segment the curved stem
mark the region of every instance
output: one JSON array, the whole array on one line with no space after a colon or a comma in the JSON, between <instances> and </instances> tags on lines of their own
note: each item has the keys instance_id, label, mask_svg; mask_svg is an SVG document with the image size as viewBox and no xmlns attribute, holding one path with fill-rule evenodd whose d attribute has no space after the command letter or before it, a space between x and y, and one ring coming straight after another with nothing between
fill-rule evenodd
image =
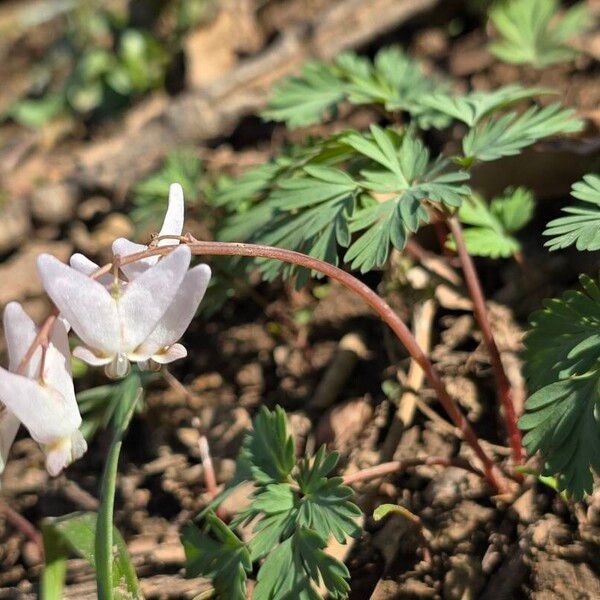
<instances>
[{"instance_id":1,"label":"curved stem","mask_svg":"<svg viewBox=\"0 0 600 600\"><path fill-rule=\"evenodd\" d=\"M451 216L447 221L456 245L457 253L461 263L466 282L473 304L473 310L489 354L496 383L498 397L504 410L504 416L513 460L516 465L522 464L524 456L521 433L518 427L511 386L505 371L500 354L494 338L488 316L484 294L472 258L467 250L461 224L456 216Z\"/></svg>"},{"instance_id":2,"label":"curved stem","mask_svg":"<svg viewBox=\"0 0 600 600\"><path fill-rule=\"evenodd\" d=\"M486 478L489 483L496 491L502 492L507 490L506 482L492 460L481 447L477 436L454 400L449 394L440 376L429 359L419 346L411 331L388 304L381 297L365 284L352 275L333 265L298 252L264 245L241 243L211 242L199 241L189 236L184 236L181 240L187 243L194 255L214 255L239 256L279 260L319 272L337 281L361 297L393 331L412 357L423 370L443 407L483 465ZM177 245L152 247L145 251L121 257L120 264L125 265L150 256L169 254ZM110 269L108 264L102 270Z\"/></svg>"},{"instance_id":3,"label":"curved stem","mask_svg":"<svg viewBox=\"0 0 600 600\"><path fill-rule=\"evenodd\" d=\"M452 466L463 469L481 477L485 477L482 472L471 465L467 460L460 458L426 457L387 462L364 469L348 475L343 478L343 484L350 485L359 482L376 478L383 477L389 474L403 471L408 468L426 465L440 465L446 467Z\"/></svg>"}]
</instances>

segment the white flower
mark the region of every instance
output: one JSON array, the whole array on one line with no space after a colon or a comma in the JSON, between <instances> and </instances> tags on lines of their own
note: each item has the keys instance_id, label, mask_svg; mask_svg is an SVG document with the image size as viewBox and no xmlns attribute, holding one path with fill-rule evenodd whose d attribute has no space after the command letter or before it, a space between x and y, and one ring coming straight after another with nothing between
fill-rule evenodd
<instances>
[{"instance_id":1,"label":"white flower","mask_svg":"<svg viewBox=\"0 0 600 600\"><path fill-rule=\"evenodd\" d=\"M8 452L21 422L26 427L34 440L40 444L46 455L46 466L49 473L54 476L59 474L64 467L82 456L87 449L87 445L79 430L81 419L74 391L70 367L70 358L67 331L62 321L57 319L52 327L47 346L44 350L40 347L36 350L22 375L15 372L37 335L36 326L19 304L14 302L7 305L4 314L4 326L9 356L9 371L0 367L0 401L3 405L0 417L0 472L4 466Z\"/></svg>"},{"instance_id":2,"label":"white flower","mask_svg":"<svg viewBox=\"0 0 600 600\"><path fill-rule=\"evenodd\" d=\"M136 361L146 363L149 359L159 364L166 364L186 356L187 352L184 346L177 343L189 326L207 289L211 274L210 268L204 263L191 269L187 272L172 301L154 329L136 349ZM159 235L171 235L178 236L182 234L184 215L183 192L180 184L172 184L170 189L168 210ZM159 262L159 256L154 256L120 267L131 283L136 280ZM113 243L113 250L117 256L124 256L146 250L147 246L142 245L120 238ZM81 254L74 254L70 260L70 265L75 269L87 275L91 275L98 270L99 266ZM107 288L114 284L114 277L108 273L97 280ZM176 239L159 240L158 245L170 245L179 243ZM126 290L130 283L119 282L121 289ZM87 362L86 358L78 352L78 356Z\"/></svg>"}]
</instances>

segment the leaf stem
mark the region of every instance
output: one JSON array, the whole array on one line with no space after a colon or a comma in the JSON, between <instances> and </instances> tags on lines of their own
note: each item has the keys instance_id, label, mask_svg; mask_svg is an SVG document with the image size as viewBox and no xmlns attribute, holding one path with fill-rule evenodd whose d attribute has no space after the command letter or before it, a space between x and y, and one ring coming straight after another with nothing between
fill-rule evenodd
<instances>
[{"instance_id":1,"label":"leaf stem","mask_svg":"<svg viewBox=\"0 0 600 600\"><path fill-rule=\"evenodd\" d=\"M135 398L127 409L120 423L115 425L113 437L106 460L105 468L102 481L100 499L100 505L98 513L95 540L97 594L98 600L113 600L114 596L113 589L113 525L114 505L118 464L122 444L137 402L141 395L141 390L137 390Z\"/></svg>"},{"instance_id":2,"label":"leaf stem","mask_svg":"<svg viewBox=\"0 0 600 600\"><path fill-rule=\"evenodd\" d=\"M361 297L380 317L392 330L412 357L423 370L443 407L483 465L485 476L492 488L498 492L505 492L507 488L506 481L492 460L483 449L476 434L454 400L448 392L440 376L427 356L422 350L410 330L386 301L364 283L349 273L331 264L295 251L258 244L199 241L188 235L179 239L187 244L194 255L204 255L239 256L272 259L296 265L319 272L337 281ZM167 254L176 248L176 244L148 248L144 251L119 258L122 266L150 256ZM110 270L110 266L106 265L102 270Z\"/></svg>"},{"instance_id":3,"label":"leaf stem","mask_svg":"<svg viewBox=\"0 0 600 600\"><path fill-rule=\"evenodd\" d=\"M496 383L497 393L501 404L504 410L504 417L513 459L516 466L523 463L524 456L521 433L518 426L511 385L505 371L499 351L491 328L485 299L480 281L472 258L468 252L465 241L461 224L456 215L447 218L447 222L456 244L457 253L461 264L469 294L473 303L473 311L476 318L489 354Z\"/></svg>"}]
</instances>

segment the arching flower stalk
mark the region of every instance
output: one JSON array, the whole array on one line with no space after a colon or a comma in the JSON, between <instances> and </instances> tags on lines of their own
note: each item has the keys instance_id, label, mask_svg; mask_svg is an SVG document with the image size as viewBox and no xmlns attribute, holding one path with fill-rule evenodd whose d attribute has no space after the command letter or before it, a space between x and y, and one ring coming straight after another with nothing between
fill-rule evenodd
<instances>
[{"instance_id":1,"label":"arching flower stalk","mask_svg":"<svg viewBox=\"0 0 600 600\"><path fill-rule=\"evenodd\" d=\"M82 421L75 396L71 372L67 329L60 319L55 320L46 343L37 348L26 365L22 374L16 372L21 362L36 338L37 328L18 303L12 302L4 310L4 325L9 357L9 370L0 367L0 467L0 473L3 469L7 455L21 423L25 426L34 440L40 444L46 456L46 466L49 473L54 476L58 475L65 467L85 453L87 445L79 429Z\"/></svg>"}]
</instances>

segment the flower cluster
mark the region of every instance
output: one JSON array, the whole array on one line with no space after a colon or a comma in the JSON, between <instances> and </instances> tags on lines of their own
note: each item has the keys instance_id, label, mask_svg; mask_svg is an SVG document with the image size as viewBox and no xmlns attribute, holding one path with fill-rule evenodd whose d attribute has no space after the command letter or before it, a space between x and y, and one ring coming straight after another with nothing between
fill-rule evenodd
<instances>
[{"instance_id":1,"label":"flower cluster","mask_svg":"<svg viewBox=\"0 0 600 600\"><path fill-rule=\"evenodd\" d=\"M18 303L10 303L4 311L4 329L9 353L9 369L0 368L0 474L21 423L45 451L47 471L54 476L86 451L87 445L79 430L81 419L73 387L68 332L71 328L82 343L73 349L73 356L93 366L104 366L108 376L114 378L126 376L133 361L144 368L165 364L186 356L187 350L178 341L187 329L206 291L211 275L209 267L203 264L190 268L191 250L185 245L181 245L164 257L153 256L124 264L112 273L94 277L100 267L81 254L73 254L69 267L51 255L43 254L38 257L38 272L45 290L59 311L59 315L32 354L30 350L38 336L37 328ZM168 211L155 245L176 245L182 234L184 218L184 200L181 185L173 184L170 189ZM126 239L116 239L113 245L113 252L117 260L149 249Z\"/></svg>"}]
</instances>

